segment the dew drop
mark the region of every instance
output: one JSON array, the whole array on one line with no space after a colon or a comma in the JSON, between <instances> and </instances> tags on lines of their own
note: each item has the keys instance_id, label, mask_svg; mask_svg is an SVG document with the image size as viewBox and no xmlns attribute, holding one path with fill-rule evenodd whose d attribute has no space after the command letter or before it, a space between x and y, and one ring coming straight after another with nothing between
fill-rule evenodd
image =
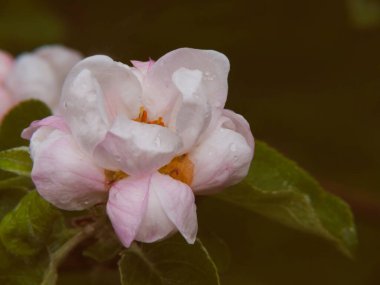
<instances>
[{"instance_id":1,"label":"dew drop","mask_svg":"<svg viewBox=\"0 0 380 285\"><path fill-rule=\"evenodd\" d=\"M232 152L236 152L237 149L236 144L232 143L234 144L231 144L230 149Z\"/></svg>"},{"instance_id":2,"label":"dew drop","mask_svg":"<svg viewBox=\"0 0 380 285\"><path fill-rule=\"evenodd\" d=\"M161 141L159 137L156 137L154 142L157 147L159 147L161 145Z\"/></svg>"}]
</instances>

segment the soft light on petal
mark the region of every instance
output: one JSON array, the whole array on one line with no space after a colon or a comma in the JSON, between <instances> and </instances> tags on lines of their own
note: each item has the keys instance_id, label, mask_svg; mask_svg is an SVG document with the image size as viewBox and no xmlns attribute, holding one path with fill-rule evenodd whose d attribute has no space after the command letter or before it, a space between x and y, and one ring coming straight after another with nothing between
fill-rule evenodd
<instances>
[{"instance_id":1,"label":"soft light on petal","mask_svg":"<svg viewBox=\"0 0 380 285\"><path fill-rule=\"evenodd\" d=\"M203 73L202 82L203 90L213 108L223 108L225 104L227 96L228 88L227 78L229 70L229 62L226 56L218 52L211 50L202 50L187 48L181 48L168 53L159 59L151 68L144 82L144 104L151 113L156 116L160 115L162 116L167 113L172 109L179 94L172 81L172 76L174 72L181 68L195 70L199 70Z\"/></svg>"},{"instance_id":2,"label":"soft light on petal","mask_svg":"<svg viewBox=\"0 0 380 285\"><path fill-rule=\"evenodd\" d=\"M96 147L94 154L95 158L99 165L105 168L113 170L122 170L131 175L138 175L151 173L168 163L174 158L181 146L181 142L179 137L169 129L158 125L150 124L145 124L133 121L122 117L118 117L111 129L107 134L105 139Z\"/></svg>"},{"instance_id":3,"label":"soft light on petal","mask_svg":"<svg viewBox=\"0 0 380 285\"><path fill-rule=\"evenodd\" d=\"M197 230L197 226L196 207L194 201L194 196L191 190L187 185L175 180L168 176L157 173L141 177L128 177L118 182L111 188L109 199L107 206L107 212L118 236L125 246L129 247L132 241L135 240L142 242L154 242L162 239L179 230L189 243L194 243Z\"/></svg>"},{"instance_id":4,"label":"soft light on petal","mask_svg":"<svg viewBox=\"0 0 380 285\"><path fill-rule=\"evenodd\" d=\"M69 74L65 82L63 89L60 107L60 111L64 116L71 130L78 141L84 149L91 153L97 143L101 141L114 120L119 114L123 114L131 119L137 117L141 106L140 98L141 90L140 83L129 67L123 64L115 62L110 57L97 55L87 58L78 63Z\"/></svg>"},{"instance_id":5,"label":"soft light on petal","mask_svg":"<svg viewBox=\"0 0 380 285\"><path fill-rule=\"evenodd\" d=\"M109 126L109 121L105 109L105 104L101 87L90 71L86 69L84 69L75 77L71 80L66 80L63 91L62 100L63 100L61 112L63 114L64 118L75 138L84 151L91 155L97 143L99 143L104 137Z\"/></svg>"},{"instance_id":6,"label":"soft light on petal","mask_svg":"<svg viewBox=\"0 0 380 285\"><path fill-rule=\"evenodd\" d=\"M161 204L162 208L171 221L190 244L195 242L198 227L197 220L195 200L194 195L191 188L187 185L166 175L157 173L152 176L151 185L151 191L155 192Z\"/></svg>"},{"instance_id":7,"label":"soft light on petal","mask_svg":"<svg viewBox=\"0 0 380 285\"><path fill-rule=\"evenodd\" d=\"M129 247L133 240L135 239L136 235L146 211L148 200L150 179L150 175L141 178L129 177L119 181L112 186L110 190L107 206L107 213L117 235L124 246Z\"/></svg>"},{"instance_id":8,"label":"soft light on petal","mask_svg":"<svg viewBox=\"0 0 380 285\"><path fill-rule=\"evenodd\" d=\"M174 129L181 138L184 145L180 153L186 153L195 145L203 131L206 129L210 121L211 115L211 108L204 93L202 91L201 81L202 79L202 72L198 70L190 70L185 68L181 68L173 73L173 82L180 91L182 96L180 96L172 114L172 117L169 122L169 127Z\"/></svg>"},{"instance_id":9,"label":"soft light on petal","mask_svg":"<svg viewBox=\"0 0 380 285\"><path fill-rule=\"evenodd\" d=\"M105 187L105 181L103 169L96 167L92 161L85 155L80 150L78 146L72 139L70 135L59 130L48 127L42 127L34 133L31 139L31 152L34 162L32 172L32 178L37 190L43 198L59 208L67 210L82 210L105 201L107 194Z\"/></svg>"},{"instance_id":10,"label":"soft light on petal","mask_svg":"<svg viewBox=\"0 0 380 285\"><path fill-rule=\"evenodd\" d=\"M69 130L63 118L59 116L50 116L40 120L32 122L28 128L24 129L21 135L22 138L26 139L30 139L34 133L36 131L41 127L46 126L51 127L55 129L61 130L63 132L69 133Z\"/></svg>"},{"instance_id":11,"label":"soft light on petal","mask_svg":"<svg viewBox=\"0 0 380 285\"><path fill-rule=\"evenodd\" d=\"M192 186L193 190L198 194L207 194L215 192L223 188L237 183L247 175L253 155L253 136L248 134L249 127L247 122L248 131L239 123L236 127L234 121L226 117L222 117L218 127L196 148L189 154L189 158L194 164L194 176ZM238 132L243 130L243 134Z\"/></svg>"}]
</instances>

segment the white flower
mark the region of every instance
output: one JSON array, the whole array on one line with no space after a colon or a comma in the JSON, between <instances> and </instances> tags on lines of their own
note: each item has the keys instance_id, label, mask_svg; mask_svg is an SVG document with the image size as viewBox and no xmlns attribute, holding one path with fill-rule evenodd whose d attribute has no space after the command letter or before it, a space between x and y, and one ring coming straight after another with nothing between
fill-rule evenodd
<instances>
[{"instance_id":1,"label":"white flower","mask_svg":"<svg viewBox=\"0 0 380 285\"><path fill-rule=\"evenodd\" d=\"M212 51L183 48L168 53L157 61L143 62L133 61L134 67L130 67L105 56L95 56L84 59L71 70L63 86L59 112L63 117L50 117L32 124L30 128L24 131L24 137L31 138L31 150L34 161L32 177L41 196L62 209L82 209L97 204L108 190L107 212L117 234L127 248L133 240L151 242L161 239L178 230L190 244L194 242L197 230L196 208L193 194L208 194L238 182L246 176L253 156L254 142L248 123L243 117L223 108L227 98L227 78L229 70L229 61L223 54Z\"/></svg>"},{"instance_id":2,"label":"white flower","mask_svg":"<svg viewBox=\"0 0 380 285\"><path fill-rule=\"evenodd\" d=\"M78 52L58 45L51 45L39 48L32 52L22 54L14 60L9 56L3 56L0 51L0 96L5 97L2 93L6 94L8 105L4 110L7 110L21 101L29 99L37 99L42 101L48 105L54 113L57 108L63 83L66 76L69 71L82 57Z\"/></svg>"}]
</instances>

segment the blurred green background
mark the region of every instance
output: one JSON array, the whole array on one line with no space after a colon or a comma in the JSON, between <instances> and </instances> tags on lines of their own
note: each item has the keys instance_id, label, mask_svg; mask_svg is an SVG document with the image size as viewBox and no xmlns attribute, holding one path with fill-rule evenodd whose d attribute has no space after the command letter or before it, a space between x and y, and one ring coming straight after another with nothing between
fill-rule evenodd
<instances>
[{"instance_id":1,"label":"blurred green background","mask_svg":"<svg viewBox=\"0 0 380 285\"><path fill-rule=\"evenodd\" d=\"M229 215L230 206L210 201L201 202L198 210L214 221L200 220L212 230L225 236L229 249L230 266L222 273L222 284L350 284L380 285L380 35L380 0L323 0L315 1L293 0L268 0L264 1L246 0L194 0L190 1L156 0L129 1L125 0L92 1L63 0L59 1L37 0L0 0L0 47L15 54L49 43L61 43L79 50L85 55L101 53L127 63L132 59L156 59L168 51L183 46L206 49L214 49L225 53L231 61L230 86L228 107L245 116L251 124L255 137L271 144L313 174L327 190L340 196L352 206L358 227L359 243L356 261L348 260L328 244L318 239L286 228L255 215L248 215L243 211ZM81 277L86 284L118 284L112 265L101 266L92 271L93 263L85 264L89 274ZM62 284L76 284L80 267L72 257L63 269Z\"/></svg>"}]
</instances>

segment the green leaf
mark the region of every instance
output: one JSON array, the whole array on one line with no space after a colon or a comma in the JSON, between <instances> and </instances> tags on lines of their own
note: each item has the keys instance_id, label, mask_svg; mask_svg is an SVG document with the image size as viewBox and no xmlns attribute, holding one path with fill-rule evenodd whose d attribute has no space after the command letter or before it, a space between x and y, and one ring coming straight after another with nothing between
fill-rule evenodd
<instances>
[{"instance_id":1,"label":"green leaf","mask_svg":"<svg viewBox=\"0 0 380 285\"><path fill-rule=\"evenodd\" d=\"M347 255L351 256L357 243L356 231L352 214L348 205L337 197L324 191L318 183L306 172L272 148L261 142L256 142L255 157L248 175L243 182L215 196L215 197L270 218L290 227L320 236L335 243L335 245Z\"/></svg>"},{"instance_id":2,"label":"green leaf","mask_svg":"<svg viewBox=\"0 0 380 285\"><path fill-rule=\"evenodd\" d=\"M25 190L34 188L34 185L32 181L29 177L21 176L15 176L2 180L0 180L0 190L4 189L8 189L12 188L17 189L23 189Z\"/></svg>"},{"instance_id":3,"label":"green leaf","mask_svg":"<svg viewBox=\"0 0 380 285\"><path fill-rule=\"evenodd\" d=\"M130 249L126 250L123 254L119 262L119 267L121 278L122 285L171 285L182 284L215 285L220 284L218 273L215 265L207 251L198 238L194 245L188 245L178 235L167 240L151 244L143 244L140 246L133 244Z\"/></svg>"},{"instance_id":4,"label":"green leaf","mask_svg":"<svg viewBox=\"0 0 380 285\"><path fill-rule=\"evenodd\" d=\"M62 217L59 211L40 197L36 191L32 191L25 195L16 208L5 216L0 223L0 240L9 253L16 256L32 256L40 253L43 249L47 250L47 245L52 237L55 227L62 226Z\"/></svg>"},{"instance_id":5,"label":"green leaf","mask_svg":"<svg viewBox=\"0 0 380 285\"><path fill-rule=\"evenodd\" d=\"M207 249L219 272L220 273L227 271L230 265L231 261L231 255L230 248L222 238L216 234L212 232L208 232L206 233L201 231L198 232L198 236L202 241L203 244Z\"/></svg>"},{"instance_id":6,"label":"green leaf","mask_svg":"<svg viewBox=\"0 0 380 285\"><path fill-rule=\"evenodd\" d=\"M29 126L31 122L44 118L51 115L51 111L45 104L40 101L36 100L29 100L23 102L19 104L10 111L4 118L1 125L0 130L0 150L2 150L18 146L28 145L28 141L21 138L21 134L22 130Z\"/></svg>"},{"instance_id":7,"label":"green leaf","mask_svg":"<svg viewBox=\"0 0 380 285\"><path fill-rule=\"evenodd\" d=\"M2 189L0 187L0 220L10 211L15 207L21 199L26 193L26 191L22 189L18 188L14 188Z\"/></svg>"},{"instance_id":8,"label":"green leaf","mask_svg":"<svg viewBox=\"0 0 380 285\"><path fill-rule=\"evenodd\" d=\"M27 147L17 147L11 149L0 151L0 169L20 175L26 176L30 176L30 174L32 167L32 161L30 157L29 151Z\"/></svg>"}]
</instances>

